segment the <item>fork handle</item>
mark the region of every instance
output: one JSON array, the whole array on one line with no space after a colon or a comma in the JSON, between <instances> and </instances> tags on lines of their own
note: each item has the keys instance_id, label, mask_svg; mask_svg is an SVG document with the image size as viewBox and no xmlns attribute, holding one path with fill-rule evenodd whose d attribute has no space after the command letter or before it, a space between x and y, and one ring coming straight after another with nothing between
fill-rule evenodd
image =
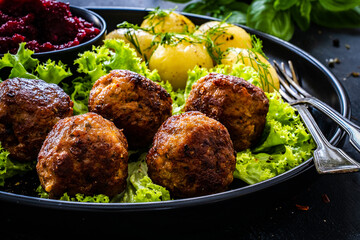
<instances>
[{"instance_id":1,"label":"fork handle","mask_svg":"<svg viewBox=\"0 0 360 240\"><path fill-rule=\"evenodd\" d=\"M360 164L355 161L342 150L331 145L322 133L317 124L306 107L302 105L295 106L312 136L317 145L317 148L314 152L314 161L316 169L320 174L329 173L340 173L360 171Z\"/></svg>"},{"instance_id":2,"label":"fork handle","mask_svg":"<svg viewBox=\"0 0 360 240\"><path fill-rule=\"evenodd\" d=\"M349 136L349 140L356 150L360 152L360 127L356 125L340 114L335 110L325 103L315 98L301 98L303 99L299 99L292 102L291 105L304 103L309 104L315 107L329 117L334 121L343 129L347 132Z\"/></svg>"}]
</instances>

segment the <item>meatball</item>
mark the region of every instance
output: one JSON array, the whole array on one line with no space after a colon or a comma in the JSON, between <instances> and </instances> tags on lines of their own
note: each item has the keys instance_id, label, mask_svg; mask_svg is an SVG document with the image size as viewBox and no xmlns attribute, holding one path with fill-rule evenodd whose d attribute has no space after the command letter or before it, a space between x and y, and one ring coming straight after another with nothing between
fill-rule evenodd
<instances>
[{"instance_id":1,"label":"meatball","mask_svg":"<svg viewBox=\"0 0 360 240\"><path fill-rule=\"evenodd\" d=\"M40 151L36 168L42 186L52 199L60 196L66 192L70 195L74 195L80 193L87 195L100 194L104 194L108 196L113 196L121 192L125 189L126 185L128 158L127 141L124 135L111 121L107 120L95 113L86 113L86 114L69 117L61 120L56 124L47 137Z\"/></svg>"},{"instance_id":2,"label":"meatball","mask_svg":"<svg viewBox=\"0 0 360 240\"><path fill-rule=\"evenodd\" d=\"M48 133L58 120L73 115L73 103L68 95L56 84L49 84L42 80L36 79L13 78L0 83L0 141L5 149L9 150L11 158L23 162L36 160L39 151Z\"/></svg>"},{"instance_id":3,"label":"meatball","mask_svg":"<svg viewBox=\"0 0 360 240\"><path fill-rule=\"evenodd\" d=\"M129 143L129 148L135 148L148 147L151 143L153 137L160 126L172 113L172 99L165 89L156 83L136 73L126 70L114 70L96 81L90 93L89 102L89 111L95 112L114 122L118 128L123 129Z\"/></svg>"},{"instance_id":4,"label":"meatball","mask_svg":"<svg viewBox=\"0 0 360 240\"><path fill-rule=\"evenodd\" d=\"M216 73L212 73L200 79L194 84L186 101L184 111L199 111L221 122L228 130L231 136L235 150L240 151L244 150L255 145L261 136L265 126L267 113L269 106L269 102L263 90L240 78Z\"/></svg>"},{"instance_id":5,"label":"meatball","mask_svg":"<svg viewBox=\"0 0 360 240\"><path fill-rule=\"evenodd\" d=\"M154 138L153 145L146 158L149 176L154 182L167 188L173 196L178 198L199 196L224 191L233 180L233 173L235 169L236 160L232 142L229 134L226 128L219 122L199 112L194 111L173 116L166 120L159 129Z\"/></svg>"}]
</instances>

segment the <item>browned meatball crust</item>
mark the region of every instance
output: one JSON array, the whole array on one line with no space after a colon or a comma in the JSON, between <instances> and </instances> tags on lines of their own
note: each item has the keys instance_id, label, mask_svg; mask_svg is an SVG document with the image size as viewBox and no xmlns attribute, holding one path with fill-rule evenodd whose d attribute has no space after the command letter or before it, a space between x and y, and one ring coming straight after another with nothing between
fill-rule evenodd
<instances>
[{"instance_id":1,"label":"browned meatball crust","mask_svg":"<svg viewBox=\"0 0 360 240\"><path fill-rule=\"evenodd\" d=\"M153 145L148 154L146 160L148 167L148 173L150 177L154 182L167 188L173 196L178 198L191 197L210 194L226 190L227 186L233 181L233 173L235 169L236 160L232 142L229 134L227 130L221 123L198 112L187 112L180 115L173 116L166 120L159 129L154 138Z\"/></svg>"},{"instance_id":2,"label":"browned meatball crust","mask_svg":"<svg viewBox=\"0 0 360 240\"><path fill-rule=\"evenodd\" d=\"M172 110L172 100L170 96L164 88L152 81L136 73L126 70L114 70L96 81L90 93L89 102L89 111L95 112L114 122L118 128L124 129L124 133L128 140L130 148L146 147L150 145L153 137L160 126L167 118L171 116Z\"/></svg>"},{"instance_id":3,"label":"browned meatball crust","mask_svg":"<svg viewBox=\"0 0 360 240\"><path fill-rule=\"evenodd\" d=\"M39 151L48 133L58 120L73 115L73 103L68 95L56 84L49 84L42 80L27 79L19 78L13 78L0 83L0 141L3 147L9 151L11 158L21 161L29 161L36 160Z\"/></svg>"},{"instance_id":4,"label":"browned meatball crust","mask_svg":"<svg viewBox=\"0 0 360 240\"><path fill-rule=\"evenodd\" d=\"M88 113L71 117L60 120L54 127L47 137L40 151L36 168L42 186L49 194L52 199L60 196L66 192L70 195L74 195L80 193L87 195L100 194L104 194L108 196L113 196L123 191L126 187L127 169L128 160L127 141L123 133L113 123L94 113Z\"/></svg>"},{"instance_id":5,"label":"browned meatball crust","mask_svg":"<svg viewBox=\"0 0 360 240\"><path fill-rule=\"evenodd\" d=\"M184 111L199 111L221 122L228 130L231 136L235 150L240 151L244 150L256 144L261 136L264 129L269 106L269 102L263 90L240 78L216 73L212 73L200 79L194 84L185 104Z\"/></svg>"}]
</instances>

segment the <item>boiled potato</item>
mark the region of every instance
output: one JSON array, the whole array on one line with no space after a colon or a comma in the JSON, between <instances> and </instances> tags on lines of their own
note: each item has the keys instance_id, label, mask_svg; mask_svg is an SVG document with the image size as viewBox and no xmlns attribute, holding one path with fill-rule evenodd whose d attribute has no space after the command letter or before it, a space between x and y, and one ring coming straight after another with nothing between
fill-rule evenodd
<instances>
[{"instance_id":1,"label":"boiled potato","mask_svg":"<svg viewBox=\"0 0 360 240\"><path fill-rule=\"evenodd\" d=\"M195 29L195 25L186 17L180 14L175 12L171 12L164 10L156 10L150 13L142 23L140 27L145 28L153 29L155 33L166 33L164 32L173 33L193 33Z\"/></svg>"},{"instance_id":2,"label":"boiled potato","mask_svg":"<svg viewBox=\"0 0 360 240\"><path fill-rule=\"evenodd\" d=\"M275 89L279 90L279 80L276 71L272 65L260 54L254 52L248 49L232 48L223 54L221 62L223 64L232 66L237 63L242 63L247 66L250 66L260 73L260 79L263 85L262 88L264 91L271 92Z\"/></svg>"},{"instance_id":3,"label":"boiled potato","mask_svg":"<svg viewBox=\"0 0 360 240\"><path fill-rule=\"evenodd\" d=\"M152 70L157 69L163 81L169 81L172 85L174 89L183 88L185 87L188 76L187 72L192 69L197 65L204 68L208 68L208 69L213 67L213 63L212 59L208 53L206 48L204 44L192 42L191 37L183 37L184 39L172 44L161 44L154 52L149 61L149 68Z\"/></svg>"},{"instance_id":4,"label":"boiled potato","mask_svg":"<svg viewBox=\"0 0 360 240\"><path fill-rule=\"evenodd\" d=\"M136 50L137 56L141 58L142 60L147 61L149 60L151 55L155 49L156 47L156 40L159 38L154 35L146 31L139 29L136 30L131 28L119 28L109 33L106 37L106 39L121 39L130 44L130 47L134 48Z\"/></svg>"},{"instance_id":5,"label":"boiled potato","mask_svg":"<svg viewBox=\"0 0 360 240\"><path fill-rule=\"evenodd\" d=\"M218 58L218 52L225 52L229 47L240 48L252 48L251 36L245 30L240 27L227 23L223 23L216 21L211 21L205 23L201 25L195 34L201 34L206 35L210 37L214 43L217 49L213 49L213 55Z\"/></svg>"}]
</instances>

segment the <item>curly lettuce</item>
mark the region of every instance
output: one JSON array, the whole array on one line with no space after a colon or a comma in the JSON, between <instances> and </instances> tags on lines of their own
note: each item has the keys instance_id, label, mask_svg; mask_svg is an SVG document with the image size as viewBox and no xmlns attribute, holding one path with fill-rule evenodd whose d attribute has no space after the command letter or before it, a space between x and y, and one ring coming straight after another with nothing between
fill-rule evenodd
<instances>
[{"instance_id":1,"label":"curly lettuce","mask_svg":"<svg viewBox=\"0 0 360 240\"><path fill-rule=\"evenodd\" d=\"M236 160L236 169L233 176L242 180L249 184L260 182L278 175L295 167L311 157L316 145L301 120L295 109L283 100L278 92L266 93L269 100L269 112L267 116L265 130L262 137L263 141L259 145L252 149L237 153Z\"/></svg>"},{"instance_id":2,"label":"curly lettuce","mask_svg":"<svg viewBox=\"0 0 360 240\"><path fill-rule=\"evenodd\" d=\"M107 196L103 194L98 194L91 196L86 196L83 194L77 193L79 194L75 194L75 196L69 196L68 193L64 193L59 199L60 200L66 201L85 202L104 203L108 203L110 202L110 198ZM49 194L41 187L43 186L39 186L36 190L37 193L40 198L49 198Z\"/></svg>"},{"instance_id":3,"label":"curly lettuce","mask_svg":"<svg viewBox=\"0 0 360 240\"><path fill-rule=\"evenodd\" d=\"M64 79L72 75L71 71L67 68L66 64L64 64L60 61L57 63L49 59L47 62L40 64L38 60L32 57L33 51L25 48L26 43L21 43L18 50L16 54L6 53L0 60L0 70L4 69L3 70L1 75L2 77L6 76L6 78L16 78L14 77L22 78L37 79L41 79L49 83L54 83L58 84ZM5 69L10 70L10 74L5 74Z\"/></svg>"},{"instance_id":4,"label":"curly lettuce","mask_svg":"<svg viewBox=\"0 0 360 240\"><path fill-rule=\"evenodd\" d=\"M4 186L5 182L5 180L12 177L16 175L22 174L34 169L36 163L32 162L25 163L21 163L14 161L12 161L9 157L10 153L1 146L1 141L0 144L0 186Z\"/></svg>"},{"instance_id":5,"label":"curly lettuce","mask_svg":"<svg viewBox=\"0 0 360 240\"><path fill-rule=\"evenodd\" d=\"M145 153L140 156L139 161L132 162L128 164L128 172L127 187L125 191L113 199L112 202L125 202L129 203L142 202L147 202L162 201L171 200L169 191L165 188L159 185L153 183L147 173L148 170L146 162L144 160L146 153Z\"/></svg>"},{"instance_id":6,"label":"curly lettuce","mask_svg":"<svg viewBox=\"0 0 360 240\"><path fill-rule=\"evenodd\" d=\"M69 68L67 68L66 64L63 64L60 60L57 64L56 62L50 59L46 62L41 64L38 64L35 70L37 73L38 78L43 80L48 83L53 83L58 84L64 79L68 77L72 76L72 74Z\"/></svg>"},{"instance_id":7,"label":"curly lettuce","mask_svg":"<svg viewBox=\"0 0 360 240\"><path fill-rule=\"evenodd\" d=\"M135 50L122 40L109 39L104 41L104 45L97 47L93 47L92 51L87 51L79 55L79 58L73 62L78 66L77 71L84 76L74 79L70 85L64 83L64 89L71 97L71 99L74 103L74 114L82 114L87 112L88 98L90 90L97 79L107 74L112 70L119 69L129 70L140 74L157 83L163 87L168 91L172 98L174 103L174 108L176 108L178 100L182 98L178 91L174 92L170 83L161 81L160 76L156 70L152 71L149 70L146 65L141 59L137 57Z\"/></svg>"}]
</instances>

